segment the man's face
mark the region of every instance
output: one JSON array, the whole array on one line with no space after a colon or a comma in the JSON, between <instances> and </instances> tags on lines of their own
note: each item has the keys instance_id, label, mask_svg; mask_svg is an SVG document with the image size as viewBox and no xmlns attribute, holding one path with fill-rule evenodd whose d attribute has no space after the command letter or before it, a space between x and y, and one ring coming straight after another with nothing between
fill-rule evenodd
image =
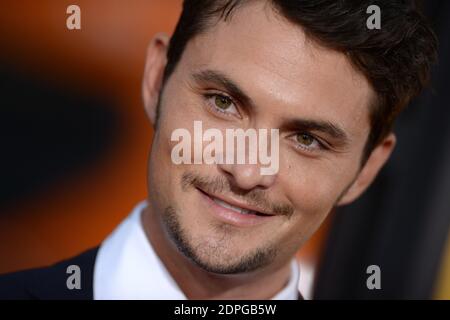
<instances>
[{"instance_id":1,"label":"man's face","mask_svg":"<svg viewBox=\"0 0 450 320\"><path fill-rule=\"evenodd\" d=\"M299 26L292 24L275 13L268 4L257 2L240 7L227 22L220 21L189 42L174 72L168 79L161 97L158 129L155 134L150 161L150 204L163 222L163 226L181 251L205 269L216 273L234 273L251 271L264 266L280 266L286 263L319 226L359 173L362 152L369 133L369 102L373 93L366 79L352 67L345 55L319 46L307 38ZM172 131L184 127L193 133L194 121L202 121L203 131L214 127L225 134L225 129L274 128L279 129L279 171L273 175L261 175L259 164L174 164L171 158L172 149L177 142L171 141ZM228 208L227 204L257 210L269 215L244 214ZM237 92L230 82L247 97L235 96Z\"/></svg>"}]
</instances>

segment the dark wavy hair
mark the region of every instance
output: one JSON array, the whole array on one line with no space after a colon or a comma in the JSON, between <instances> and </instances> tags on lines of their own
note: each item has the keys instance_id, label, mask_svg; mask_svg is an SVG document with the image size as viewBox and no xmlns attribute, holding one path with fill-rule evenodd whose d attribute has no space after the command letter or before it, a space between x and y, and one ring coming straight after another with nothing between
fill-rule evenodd
<instances>
[{"instance_id":1,"label":"dark wavy hair","mask_svg":"<svg viewBox=\"0 0 450 320\"><path fill-rule=\"evenodd\" d=\"M376 97L370 106L370 119L371 129L362 158L364 162L372 151L391 131L395 118L412 99L417 96L429 82L431 65L437 60L437 38L414 0L266 0L270 2L276 12L295 24L299 25L308 37L325 47L345 53L352 64L366 76L376 93ZM185 0L180 18L170 42L167 57L168 62L164 73L163 84L173 72L189 40L198 35L207 31L209 27L221 20L227 21L234 11L249 0ZM378 5L381 10L381 29L367 29L366 22L369 16L366 11L370 5Z\"/></svg>"}]
</instances>

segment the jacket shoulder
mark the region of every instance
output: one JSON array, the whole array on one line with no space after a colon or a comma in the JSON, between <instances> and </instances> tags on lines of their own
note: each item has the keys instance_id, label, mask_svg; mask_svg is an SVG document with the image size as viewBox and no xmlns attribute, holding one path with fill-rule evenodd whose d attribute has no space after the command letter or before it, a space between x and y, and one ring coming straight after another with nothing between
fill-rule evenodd
<instances>
[{"instance_id":1,"label":"jacket shoulder","mask_svg":"<svg viewBox=\"0 0 450 320\"><path fill-rule=\"evenodd\" d=\"M57 263L48 267L39 268L16 272L0 276L0 299L37 299L52 300L56 299L73 300L89 300L93 299L93 275L96 256L98 251L98 246L72 258ZM74 272L69 268L72 264L79 267L80 288L69 289L67 285L68 279Z\"/></svg>"}]
</instances>

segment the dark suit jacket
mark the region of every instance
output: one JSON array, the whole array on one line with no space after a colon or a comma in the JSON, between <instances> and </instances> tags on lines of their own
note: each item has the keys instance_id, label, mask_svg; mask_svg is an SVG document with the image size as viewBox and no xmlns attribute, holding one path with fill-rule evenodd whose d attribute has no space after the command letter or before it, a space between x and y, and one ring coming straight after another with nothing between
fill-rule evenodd
<instances>
[{"instance_id":1,"label":"dark suit jacket","mask_svg":"<svg viewBox=\"0 0 450 320\"><path fill-rule=\"evenodd\" d=\"M17 272L0 276L0 300L12 299L16 300L31 299L54 300L93 300L93 276L95 260L98 252L98 246L85 252L73 258L58 263L48 267L40 268ZM66 272L69 265L76 265L80 267L81 273L81 289L68 289L67 284L67 279L71 274ZM298 299L303 300L303 296L299 293Z\"/></svg>"},{"instance_id":2,"label":"dark suit jacket","mask_svg":"<svg viewBox=\"0 0 450 320\"><path fill-rule=\"evenodd\" d=\"M58 299L71 300L93 300L93 275L95 259L98 251L98 246L85 252L73 258L58 263L48 267L40 268L17 272L0 276L0 299L33 299L54 300ZM71 265L79 265L81 272L81 289L67 289L67 278L72 274L67 274L67 267Z\"/></svg>"}]
</instances>

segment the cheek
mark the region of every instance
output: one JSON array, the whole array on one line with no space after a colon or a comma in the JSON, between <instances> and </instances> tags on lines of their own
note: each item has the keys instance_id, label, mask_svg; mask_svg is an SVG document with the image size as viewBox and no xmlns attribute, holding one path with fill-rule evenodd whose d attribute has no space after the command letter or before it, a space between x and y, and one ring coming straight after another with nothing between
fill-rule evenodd
<instances>
[{"instance_id":1,"label":"cheek","mask_svg":"<svg viewBox=\"0 0 450 320\"><path fill-rule=\"evenodd\" d=\"M175 99L168 99L161 110L159 127L152 146L152 153L149 165L150 180L149 190L156 189L152 193L162 201L162 207L169 205L173 205L181 212L192 212L189 216L188 224L197 224L195 212L191 209L196 207L194 193L190 191L186 192L182 190L181 181L183 173L190 171L198 171L206 175L211 166L194 164L194 152L193 148L194 138L193 128L194 120L201 120L201 117L193 111L195 106L192 103L181 106ZM186 141L186 146L191 146L191 164L179 163L175 163L172 158L172 152L175 146L180 146ZM190 136L191 140L179 137L171 141L172 133L178 129L186 129L186 133ZM186 219L183 215L180 219Z\"/></svg>"},{"instance_id":2,"label":"cheek","mask_svg":"<svg viewBox=\"0 0 450 320\"><path fill-rule=\"evenodd\" d=\"M173 199L179 197L178 189L180 184L179 182L183 171L183 165L176 165L172 160L172 147L178 143L170 140L174 130L186 127L182 120L182 115L176 114L171 110L176 107L174 104L164 103L161 110L158 127L158 132L155 134L151 149L151 154L149 162L149 197L153 197L153 201L159 202L162 209L169 205L173 205Z\"/></svg>"},{"instance_id":3,"label":"cheek","mask_svg":"<svg viewBox=\"0 0 450 320\"><path fill-rule=\"evenodd\" d=\"M297 179L293 179L293 183L289 190L296 191L291 193L294 202L294 206L303 214L308 215L316 215L321 213L321 212L330 210L334 203L340 191L340 184L336 181L335 181L333 176L328 176L324 174L312 173L304 173Z\"/></svg>"},{"instance_id":4,"label":"cheek","mask_svg":"<svg viewBox=\"0 0 450 320\"><path fill-rule=\"evenodd\" d=\"M325 210L330 209L339 193L340 183L333 174L327 174L327 171L323 171L318 169L314 169L304 167L303 170L299 169L291 171L284 180L286 183L286 193L298 211L299 212L306 215L313 215Z\"/></svg>"},{"instance_id":5,"label":"cheek","mask_svg":"<svg viewBox=\"0 0 450 320\"><path fill-rule=\"evenodd\" d=\"M292 223L291 232L300 234L307 239L320 225L333 208L340 195L353 180L353 170L343 169L353 167L353 162L346 165L335 160L334 163L322 162L316 159L298 158L296 167L292 162L287 166L283 163L283 168L291 168L287 170L280 170L279 179L279 183L283 188L284 193L295 208L295 213L292 218L296 220Z\"/></svg>"},{"instance_id":6,"label":"cheek","mask_svg":"<svg viewBox=\"0 0 450 320\"><path fill-rule=\"evenodd\" d=\"M295 209L295 212L288 223L288 227L286 231L283 235L285 244L285 249L289 252L295 252L308 241L309 238L315 233L332 209L338 195L331 186L319 181L318 177L310 178L304 175L301 177L297 177L296 181L290 187L291 192L287 193L288 196Z\"/></svg>"}]
</instances>

